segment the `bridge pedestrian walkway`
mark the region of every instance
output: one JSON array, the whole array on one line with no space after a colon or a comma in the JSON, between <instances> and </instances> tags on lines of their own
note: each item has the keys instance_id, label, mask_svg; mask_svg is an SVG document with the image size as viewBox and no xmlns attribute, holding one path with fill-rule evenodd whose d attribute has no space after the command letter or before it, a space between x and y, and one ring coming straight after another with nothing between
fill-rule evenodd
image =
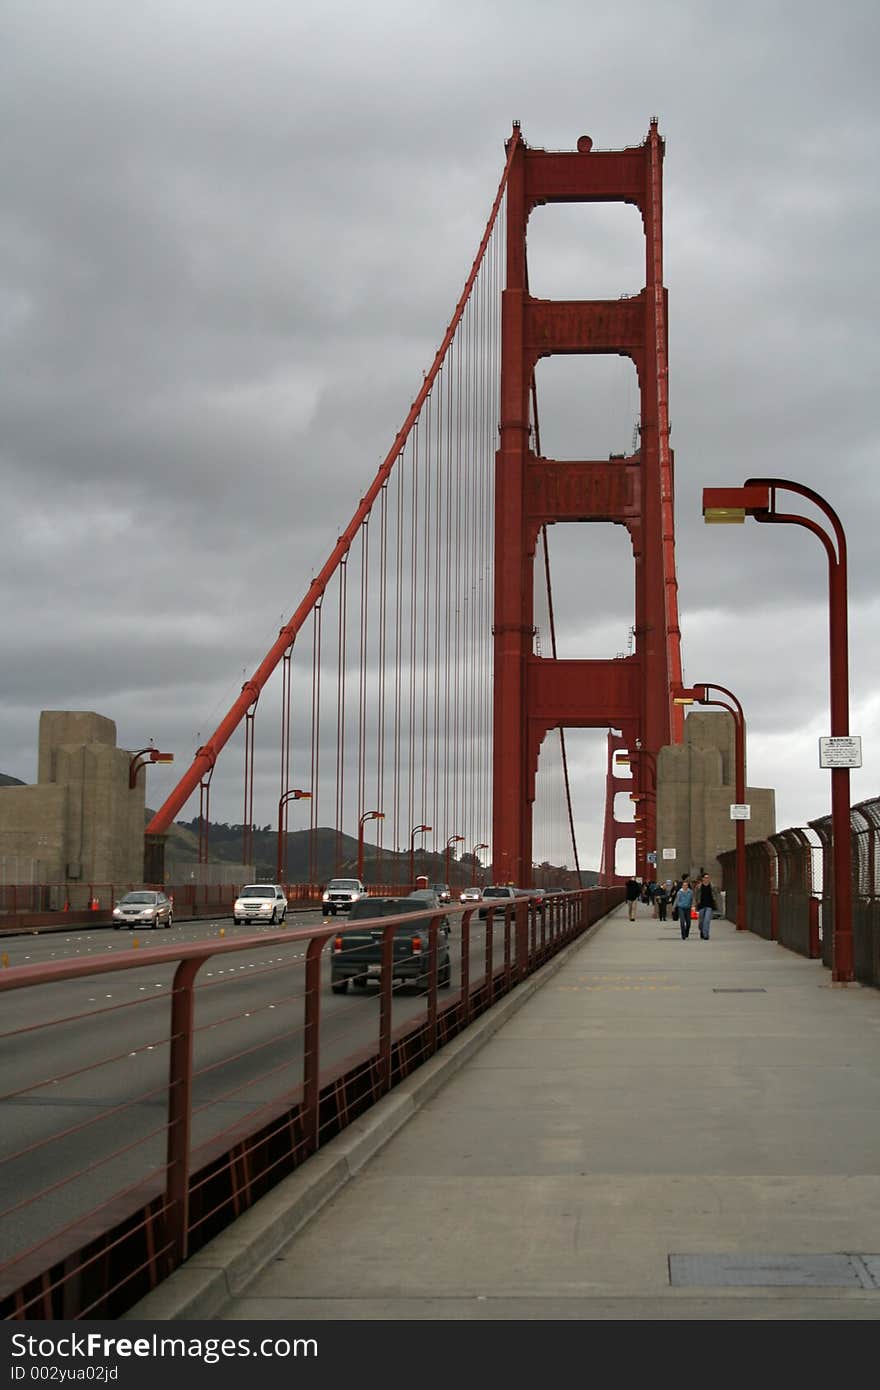
<instances>
[{"instance_id":1,"label":"bridge pedestrian walkway","mask_svg":"<svg viewBox=\"0 0 880 1390\"><path fill-rule=\"evenodd\" d=\"M677 924L657 921L642 905L635 925L620 907L541 972L542 982L519 1006L503 1000L504 1020L442 1085L444 1058L431 1059L436 1075L424 1102L296 1235L238 1287L215 1316L226 1319L875 1319L880 1306L880 993L858 986L834 987L824 967L716 919L710 941L681 940ZM196 1259L204 1269L245 1253L244 1223L255 1219L265 1244L285 1201L283 1186L271 1195L260 1227L257 1207ZM393 1095L357 1124L380 1124ZM168 1303L149 1316L179 1316Z\"/></svg>"}]
</instances>

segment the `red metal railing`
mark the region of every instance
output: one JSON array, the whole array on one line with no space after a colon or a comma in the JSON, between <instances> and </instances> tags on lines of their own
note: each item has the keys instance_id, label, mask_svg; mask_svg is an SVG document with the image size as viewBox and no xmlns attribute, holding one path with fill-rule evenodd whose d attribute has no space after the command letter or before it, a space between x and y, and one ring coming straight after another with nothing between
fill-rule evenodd
<instances>
[{"instance_id":1,"label":"red metal railing","mask_svg":"<svg viewBox=\"0 0 880 1390\"><path fill-rule=\"evenodd\" d=\"M443 908L461 940L448 994L439 991L439 914L431 918L426 991L412 996L391 978L393 936L408 917L374 919L382 934L383 964L378 991L356 991L363 999L328 1000L324 985L328 941L355 928L336 924L142 948L137 943L111 954L21 965L0 971L4 999L4 1074L17 1082L2 1099L21 1122L7 1131L0 1236L6 1255L0 1273L4 1316L13 1319L117 1316L488 1006L619 902L621 889L596 889L547 900L538 908L519 898L515 907L474 918L488 903Z\"/></svg>"},{"instance_id":2,"label":"red metal railing","mask_svg":"<svg viewBox=\"0 0 880 1390\"><path fill-rule=\"evenodd\" d=\"M745 846L749 929L809 958L822 958L825 965L831 968L835 900L832 892L834 865L831 816L811 821L809 827L793 827ZM880 798L872 798L850 807L850 827L852 878L853 962L856 981L880 987ZM734 851L719 855L727 897L727 915L736 921L737 904Z\"/></svg>"}]
</instances>

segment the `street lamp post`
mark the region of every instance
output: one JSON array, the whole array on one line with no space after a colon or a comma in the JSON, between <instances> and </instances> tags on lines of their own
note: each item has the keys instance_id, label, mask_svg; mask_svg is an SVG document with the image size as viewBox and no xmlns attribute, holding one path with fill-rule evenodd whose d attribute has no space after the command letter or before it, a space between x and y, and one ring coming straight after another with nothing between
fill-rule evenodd
<instances>
[{"instance_id":1,"label":"street lamp post","mask_svg":"<svg viewBox=\"0 0 880 1390\"><path fill-rule=\"evenodd\" d=\"M740 805L745 804L746 790L745 751L745 722L743 709L737 697L727 688L714 684L699 684L689 688L679 687L672 691L675 704L697 703L723 708L732 715L734 721L735 741L735 801ZM737 911L736 930L747 930L748 917L746 875L745 821L737 817L735 824L737 897ZM730 702L710 696L710 691L717 691L726 696Z\"/></svg>"},{"instance_id":2,"label":"street lamp post","mask_svg":"<svg viewBox=\"0 0 880 1390\"><path fill-rule=\"evenodd\" d=\"M831 737L849 736L847 557L845 532L835 510L811 488L788 480L769 478L751 478L740 488L708 488L703 490L703 513L706 523L743 523L747 514L762 523L795 524L810 530L825 546L829 568L830 727ZM854 979L850 823L850 789L849 766L831 767L832 858L834 919L832 981L846 984ZM794 493L814 504L830 522L833 536L810 517L777 511L776 502L778 490Z\"/></svg>"},{"instance_id":3,"label":"street lamp post","mask_svg":"<svg viewBox=\"0 0 880 1390\"><path fill-rule=\"evenodd\" d=\"M358 879L363 883L364 875L364 826L367 821L374 820L384 819L384 813L378 810L372 810L362 814L359 819L358 840Z\"/></svg>"},{"instance_id":4,"label":"street lamp post","mask_svg":"<svg viewBox=\"0 0 880 1390\"><path fill-rule=\"evenodd\" d=\"M290 789L282 794L278 806L278 833L276 875L277 883L282 884L286 879L287 820L286 807L290 800L311 799L311 791L306 791L299 789Z\"/></svg>"},{"instance_id":5,"label":"street lamp post","mask_svg":"<svg viewBox=\"0 0 880 1390\"><path fill-rule=\"evenodd\" d=\"M432 830L432 826L427 824L421 824L412 828L411 834L410 855L410 883L414 888L415 882L414 866L415 860L415 836L420 833L430 833Z\"/></svg>"},{"instance_id":6,"label":"street lamp post","mask_svg":"<svg viewBox=\"0 0 880 1390\"><path fill-rule=\"evenodd\" d=\"M464 842L465 837L461 835L451 835L446 842L445 857L445 882L450 885L450 852L451 848L455 843Z\"/></svg>"},{"instance_id":7,"label":"street lamp post","mask_svg":"<svg viewBox=\"0 0 880 1390\"><path fill-rule=\"evenodd\" d=\"M481 842L473 846L472 853L472 885L473 887L476 883L477 852L484 848L488 848L489 846L487 842Z\"/></svg>"},{"instance_id":8,"label":"street lamp post","mask_svg":"<svg viewBox=\"0 0 880 1390\"><path fill-rule=\"evenodd\" d=\"M174 762L174 754L163 752L150 745L131 756L129 766L129 788L134 789L136 785L138 772L147 764L164 763Z\"/></svg>"}]
</instances>

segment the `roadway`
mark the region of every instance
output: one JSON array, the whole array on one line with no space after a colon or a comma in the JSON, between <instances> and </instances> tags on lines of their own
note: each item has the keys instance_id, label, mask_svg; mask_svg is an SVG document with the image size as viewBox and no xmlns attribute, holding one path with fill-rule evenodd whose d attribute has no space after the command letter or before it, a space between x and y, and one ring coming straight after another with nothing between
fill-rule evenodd
<instances>
[{"instance_id":1,"label":"roadway","mask_svg":"<svg viewBox=\"0 0 880 1390\"><path fill-rule=\"evenodd\" d=\"M3 1074L15 1078L15 1090L1 1098L4 1115L0 1151L4 1167L4 1215L0 1215L0 1251L5 1259L93 1208L112 1193L144 1181L164 1165L172 966L149 962L150 946L229 939L242 933L272 936L277 949L241 952L204 962L197 981L193 1145L195 1149L266 1105L279 1109L301 1087L305 942L289 940L290 930L316 927L322 919L314 910L289 915L285 926L236 927L226 918L175 923L170 931L115 931L109 926L12 938L3 945L10 966L104 956L137 948L145 951L145 965L131 970L9 992L4 999ZM378 1039L378 989L332 995L329 985L329 955L325 949L321 1017L321 1066L325 1072ZM396 988L393 998L393 1028L426 1012L426 996ZM484 974L485 932L473 919L470 976L477 982ZM440 993L441 1002L454 995L460 959L455 923L450 940L454 989ZM495 960L503 954L503 925L495 926Z\"/></svg>"}]
</instances>

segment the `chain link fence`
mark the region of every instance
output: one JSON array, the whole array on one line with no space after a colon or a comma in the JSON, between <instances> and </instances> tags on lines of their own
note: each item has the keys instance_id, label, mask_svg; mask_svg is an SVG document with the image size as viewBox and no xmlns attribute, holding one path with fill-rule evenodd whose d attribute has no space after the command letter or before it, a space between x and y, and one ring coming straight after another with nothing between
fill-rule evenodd
<instances>
[{"instance_id":1,"label":"chain link fence","mask_svg":"<svg viewBox=\"0 0 880 1390\"><path fill-rule=\"evenodd\" d=\"M811 821L807 826L788 829L746 845L746 887L749 928L756 933L810 958L820 958L831 968L834 924L831 815ZM880 796L860 803L851 809L854 974L859 982L880 987ZM719 855L729 920L737 921L736 852L731 850Z\"/></svg>"}]
</instances>

